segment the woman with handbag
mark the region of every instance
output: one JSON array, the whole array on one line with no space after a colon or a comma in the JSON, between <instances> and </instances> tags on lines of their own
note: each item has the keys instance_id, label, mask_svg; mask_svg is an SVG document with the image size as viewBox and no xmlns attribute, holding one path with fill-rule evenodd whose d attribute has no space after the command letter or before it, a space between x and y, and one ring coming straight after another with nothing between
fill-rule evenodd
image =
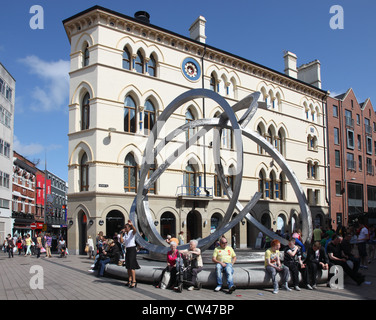
<instances>
[{"instance_id":1,"label":"woman with handbag","mask_svg":"<svg viewBox=\"0 0 376 320\"><path fill-rule=\"evenodd\" d=\"M171 249L167 254L167 266L162 272L159 283L157 286L158 287L162 289L168 289L174 286L176 286L176 275L177 271L176 266L176 261L179 255L179 251L177 249L177 245L173 240L170 244L170 249Z\"/></svg>"},{"instance_id":2,"label":"woman with handbag","mask_svg":"<svg viewBox=\"0 0 376 320\"><path fill-rule=\"evenodd\" d=\"M136 272L135 274L136 269L141 269L137 261L137 252L135 239L136 235L136 229L129 219L124 228L121 232L120 242L125 243L126 251L126 266L128 273L129 282L128 283L129 288L134 288L137 286L136 277Z\"/></svg>"}]
</instances>

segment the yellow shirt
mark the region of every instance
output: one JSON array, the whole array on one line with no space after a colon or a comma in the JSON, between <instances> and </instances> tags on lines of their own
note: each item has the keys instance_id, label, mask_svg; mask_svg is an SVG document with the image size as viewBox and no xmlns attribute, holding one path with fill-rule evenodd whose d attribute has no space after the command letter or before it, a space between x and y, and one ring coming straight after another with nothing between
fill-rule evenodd
<instances>
[{"instance_id":1,"label":"yellow shirt","mask_svg":"<svg viewBox=\"0 0 376 320\"><path fill-rule=\"evenodd\" d=\"M237 256L236 255L232 247L227 245L225 249L222 249L220 246L215 248L213 254L213 258L214 258L219 261L225 263L231 263L233 257Z\"/></svg>"},{"instance_id":2,"label":"yellow shirt","mask_svg":"<svg viewBox=\"0 0 376 320\"><path fill-rule=\"evenodd\" d=\"M31 245L32 239L30 238L26 238L25 241L26 245L29 246Z\"/></svg>"},{"instance_id":3,"label":"yellow shirt","mask_svg":"<svg viewBox=\"0 0 376 320\"><path fill-rule=\"evenodd\" d=\"M271 249L267 249L265 253L265 268L268 264L267 259L270 259L270 263L276 266L279 255L279 250L274 251L274 253Z\"/></svg>"}]
</instances>

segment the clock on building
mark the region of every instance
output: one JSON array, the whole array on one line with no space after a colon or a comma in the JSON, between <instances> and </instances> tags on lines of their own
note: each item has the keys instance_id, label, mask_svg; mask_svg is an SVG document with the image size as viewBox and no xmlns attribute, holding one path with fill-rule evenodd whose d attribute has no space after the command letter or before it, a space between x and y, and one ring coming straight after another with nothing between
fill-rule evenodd
<instances>
[{"instance_id":1,"label":"clock on building","mask_svg":"<svg viewBox=\"0 0 376 320\"><path fill-rule=\"evenodd\" d=\"M182 70L184 75L188 80L195 81L199 79L201 75L201 69L199 63L195 60L191 58L185 58L182 64Z\"/></svg>"}]
</instances>

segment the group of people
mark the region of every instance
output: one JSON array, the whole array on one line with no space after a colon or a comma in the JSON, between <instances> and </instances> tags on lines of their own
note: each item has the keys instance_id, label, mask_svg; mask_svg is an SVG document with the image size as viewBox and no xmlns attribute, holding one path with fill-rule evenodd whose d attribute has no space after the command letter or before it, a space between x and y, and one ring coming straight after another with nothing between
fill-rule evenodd
<instances>
[{"instance_id":1,"label":"group of people","mask_svg":"<svg viewBox=\"0 0 376 320\"><path fill-rule=\"evenodd\" d=\"M128 274L128 281L126 285L130 288L134 288L137 287L136 274L136 270L141 268L140 267L137 261L137 248L135 239L136 235L136 230L130 219L128 222L120 232L121 233L115 235L112 239L107 239L101 231L97 236L96 243L97 250L96 254L93 253L94 249L93 240L89 237L87 245L89 256L90 259L94 255L95 259L94 263L89 271L93 272L97 271L97 277L104 277L105 268L107 264L114 264L119 265L120 259L123 254L125 257L125 261L124 266L126 267Z\"/></svg>"},{"instance_id":2,"label":"group of people","mask_svg":"<svg viewBox=\"0 0 376 320\"><path fill-rule=\"evenodd\" d=\"M265 257L265 267L266 271L271 277L273 285L273 293L278 293L279 289L279 285L276 278L277 272L280 276L283 289L291 291L288 284L290 274L295 290L300 291L299 282L299 274L301 274L303 284L307 289L312 290L316 288L317 275L320 270L328 270L328 287L330 284L330 280L334 274L330 271L333 265L340 266L347 275L358 285L362 284L365 280L365 276L359 272L359 269L368 269L367 264L372 262L375 257L375 250L376 240L374 227L369 228L360 220L358 229L341 227L337 232L331 229L325 232L318 225L313 231L312 245L307 250L301 243L299 232L294 233L289 240L288 244L283 250L283 265L281 261L280 254L281 243L277 240L272 240L270 244L270 248L266 250ZM358 255L354 254L355 245L357 248ZM370 256L367 255L367 245L370 253Z\"/></svg>"},{"instance_id":3,"label":"group of people","mask_svg":"<svg viewBox=\"0 0 376 320\"><path fill-rule=\"evenodd\" d=\"M39 233L32 237L29 233L23 236L16 236L12 237L9 233L3 243L3 248L4 252L8 253L8 258L13 258L15 253L19 255L29 256L36 255L36 258L40 258L41 254L46 254L46 258L51 258L52 236L48 233ZM65 240L61 236L58 245L58 250L66 247Z\"/></svg>"},{"instance_id":4,"label":"group of people","mask_svg":"<svg viewBox=\"0 0 376 320\"><path fill-rule=\"evenodd\" d=\"M360 273L359 269L366 269L368 264L374 259L376 240L374 227L367 228L361 221L358 229L350 228L340 228L337 232L333 230L323 231L318 225L313 231L313 237L310 245L306 248L301 236L300 230L294 231L288 240L288 245L284 246L276 239L266 242L264 265L266 274L271 278L274 294L279 293L279 282L276 277L279 273L282 288L288 291L292 290L289 286L290 278L294 289L300 291L301 282L307 290L314 290L317 286L318 273L324 270L328 271L328 286L334 273L330 271L332 266L337 265L341 267L345 273L359 285L364 282L365 277ZM179 281L178 274L182 266L183 260L187 271L187 276L184 282L190 291L201 287L198 281L198 274L203 270L203 263L201 251L197 246L198 240L190 240L188 249L182 250L177 249L178 245L185 244L182 232L178 237L168 236L166 240L170 248L166 256L166 266L163 270L156 287L161 288L177 289ZM119 264L120 257L123 253L126 259L124 264L128 271L128 285L131 289L137 286L136 277L136 270L140 268L137 259L137 248L135 240L136 230L130 219L123 229L112 239L105 239L100 234L96 240L97 251L95 255L95 262L91 271L98 270L98 276L103 276L105 265L109 263ZM216 242L212 257L212 261L215 265L216 283L215 292L221 291L224 285L223 274L226 274L228 294L236 290L233 277L236 260L236 254L233 247L229 243L224 235ZM356 245L359 257L353 254ZM91 251L94 247L93 243L90 243ZM367 261L367 248L369 253Z\"/></svg>"}]
</instances>

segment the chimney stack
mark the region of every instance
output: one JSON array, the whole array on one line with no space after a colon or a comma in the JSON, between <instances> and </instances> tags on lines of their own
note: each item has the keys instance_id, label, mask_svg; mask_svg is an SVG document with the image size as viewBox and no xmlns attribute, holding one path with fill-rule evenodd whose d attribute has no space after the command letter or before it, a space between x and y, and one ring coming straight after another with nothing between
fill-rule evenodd
<instances>
[{"instance_id":1,"label":"chimney stack","mask_svg":"<svg viewBox=\"0 0 376 320\"><path fill-rule=\"evenodd\" d=\"M287 51L286 51L284 55L285 71L284 69L285 74L293 78L297 79L298 75L297 66L297 57L294 53Z\"/></svg>"},{"instance_id":2,"label":"chimney stack","mask_svg":"<svg viewBox=\"0 0 376 320\"><path fill-rule=\"evenodd\" d=\"M190 33L190 38L197 41L204 43L206 42L205 29L206 20L203 16L199 16L193 23L189 29Z\"/></svg>"}]
</instances>

